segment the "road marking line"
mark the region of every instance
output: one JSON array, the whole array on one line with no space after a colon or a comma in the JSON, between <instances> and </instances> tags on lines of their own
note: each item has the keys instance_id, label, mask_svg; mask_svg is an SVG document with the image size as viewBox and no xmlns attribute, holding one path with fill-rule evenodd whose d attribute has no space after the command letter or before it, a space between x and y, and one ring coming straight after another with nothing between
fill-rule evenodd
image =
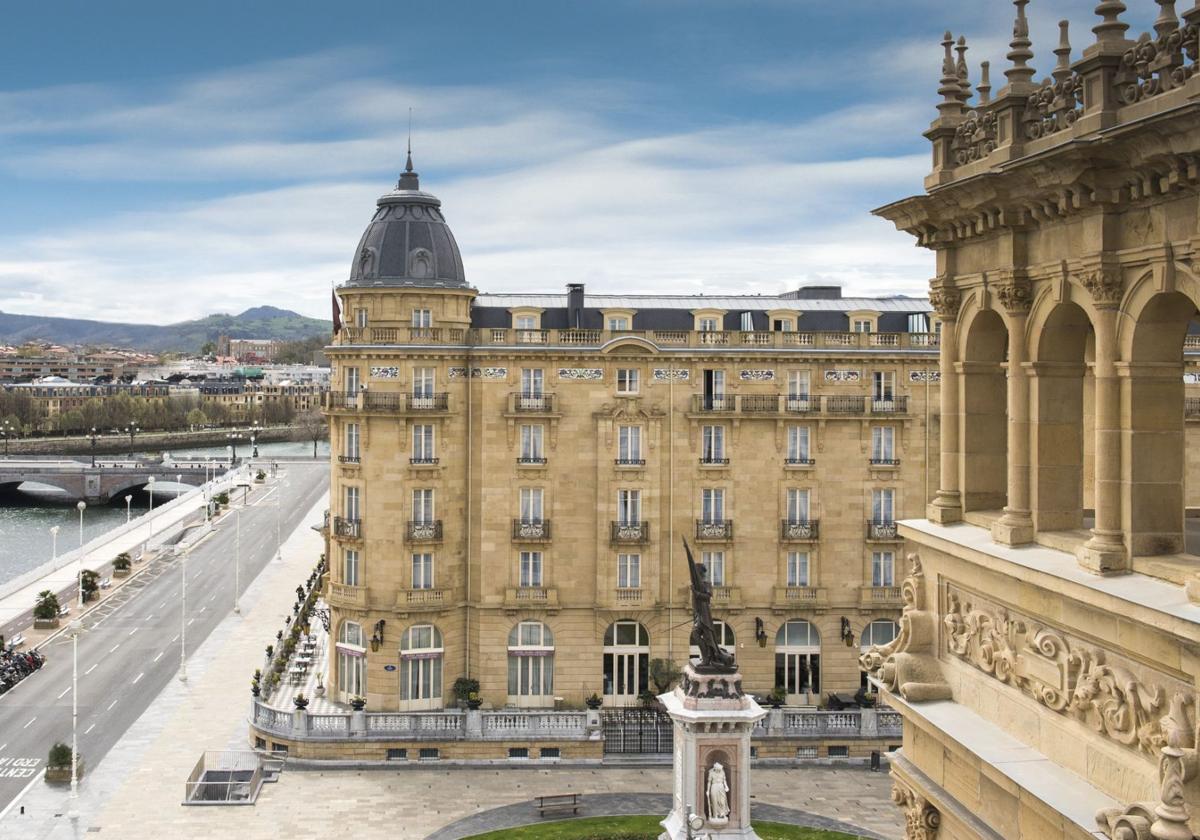
<instances>
[{"instance_id":1,"label":"road marking line","mask_svg":"<svg viewBox=\"0 0 1200 840\"><path fill-rule=\"evenodd\" d=\"M195 618L193 618L188 620L187 625L190 626L195 620Z\"/></svg>"},{"instance_id":2,"label":"road marking line","mask_svg":"<svg viewBox=\"0 0 1200 840\"><path fill-rule=\"evenodd\" d=\"M68 687L63 690L58 696L57 694L57 699L60 699L68 693L69 693L71 689L69 685Z\"/></svg>"},{"instance_id":3,"label":"road marking line","mask_svg":"<svg viewBox=\"0 0 1200 840\"><path fill-rule=\"evenodd\" d=\"M136 627L132 629L131 629L128 635L131 636L135 634L137 632L138 628Z\"/></svg>"},{"instance_id":4,"label":"road marking line","mask_svg":"<svg viewBox=\"0 0 1200 840\"><path fill-rule=\"evenodd\" d=\"M160 653L154 657L153 662L157 662L164 654L164 652L160 651Z\"/></svg>"},{"instance_id":5,"label":"road marking line","mask_svg":"<svg viewBox=\"0 0 1200 840\"><path fill-rule=\"evenodd\" d=\"M137 677L133 679L132 684L136 685L142 678L144 675L144 671L137 676Z\"/></svg>"},{"instance_id":6,"label":"road marking line","mask_svg":"<svg viewBox=\"0 0 1200 840\"><path fill-rule=\"evenodd\" d=\"M36 721L37 717L35 716L29 720L24 726L23 729L29 727L32 723Z\"/></svg>"},{"instance_id":7,"label":"road marking line","mask_svg":"<svg viewBox=\"0 0 1200 840\"><path fill-rule=\"evenodd\" d=\"M120 647L120 643L118 643L112 647L109 652L109 653L113 653L114 652Z\"/></svg>"},{"instance_id":8,"label":"road marking line","mask_svg":"<svg viewBox=\"0 0 1200 840\"><path fill-rule=\"evenodd\" d=\"M176 634L171 641L173 642L177 641L180 637L180 635L178 634Z\"/></svg>"},{"instance_id":9,"label":"road marking line","mask_svg":"<svg viewBox=\"0 0 1200 840\"><path fill-rule=\"evenodd\" d=\"M107 708L109 711L117 704L118 700L113 700Z\"/></svg>"},{"instance_id":10,"label":"road marking line","mask_svg":"<svg viewBox=\"0 0 1200 840\"><path fill-rule=\"evenodd\" d=\"M89 668L85 671L85 675L89 674L98 667L98 663L95 663Z\"/></svg>"},{"instance_id":11,"label":"road marking line","mask_svg":"<svg viewBox=\"0 0 1200 840\"><path fill-rule=\"evenodd\" d=\"M4 749L8 746L7 741L4 745L0 745L0 753L3 753Z\"/></svg>"},{"instance_id":12,"label":"road marking line","mask_svg":"<svg viewBox=\"0 0 1200 840\"><path fill-rule=\"evenodd\" d=\"M94 727L97 724L93 723L86 729L84 733L85 735L91 732Z\"/></svg>"}]
</instances>

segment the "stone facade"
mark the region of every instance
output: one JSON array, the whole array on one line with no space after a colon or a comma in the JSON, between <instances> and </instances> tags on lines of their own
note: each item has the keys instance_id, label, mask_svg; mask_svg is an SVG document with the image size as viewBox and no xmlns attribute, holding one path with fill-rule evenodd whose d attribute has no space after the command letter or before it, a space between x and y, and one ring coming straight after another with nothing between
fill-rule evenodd
<instances>
[{"instance_id":1,"label":"stone facade","mask_svg":"<svg viewBox=\"0 0 1200 840\"><path fill-rule=\"evenodd\" d=\"M940 486L924 518L899 524L914 554L899 637L862 659L905 719L904 745L891 764L909 838L1191 838L1200 825L1196 695L1200 670L1200 587L1189 548L1188 429L1196 410L1187 358L1200 297L1197 156L1200 152L1199 5L1177 16L1174 2L1160 2L1153 34L1127 39L1123 2L1099 2L1095 40L1074 63L1064 22L1052 79L1035 85L1024 0L1018 0L1006 87L992 101L986 71L973 104L962 42L946 36L939 116L926 133L935 150L926 193L877 210L938 255L931 295L942 317Z\"/></svg>"}]
</instances>

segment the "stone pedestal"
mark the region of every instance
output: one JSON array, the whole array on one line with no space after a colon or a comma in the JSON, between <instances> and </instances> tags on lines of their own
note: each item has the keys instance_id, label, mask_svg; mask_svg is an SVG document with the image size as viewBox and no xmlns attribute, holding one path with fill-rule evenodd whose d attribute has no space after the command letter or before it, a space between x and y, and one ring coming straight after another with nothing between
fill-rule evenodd
<instances>
[{"instance_id":1,"label":"stone pedestal","mask_svg":"<svg viewBox=\"0 0 1200 840\"><path fill-rule=\"evenodd\" d=\"M665 830L658 840L681 840L702 834L712 838L740 838L744 840L758 840L750 822L750 746L752 729L768 714L753 699L742 694L740 673L713 674L697 673L690 664L685 667L682 683L671 692L658 696L674 722L674 779L672 812L660 823ZM710 774L716 764L720 764L728 789L726 796L729 812L724 818L711 812L708 793ZM697 817L689 831L688 820Z\"/></svg>"}]
</instances>

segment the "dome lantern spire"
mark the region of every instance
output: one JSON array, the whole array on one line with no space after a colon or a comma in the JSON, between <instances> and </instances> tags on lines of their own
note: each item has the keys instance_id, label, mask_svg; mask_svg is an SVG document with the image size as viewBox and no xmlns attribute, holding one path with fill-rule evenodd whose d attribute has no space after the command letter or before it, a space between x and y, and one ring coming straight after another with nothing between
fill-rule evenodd
<instances>
[{"instance_id":1,"label":"dome lantern spire","mask_svg":"<svg viewBox=\"0 0 1200 840\"><path fill-rule=\"evenodd\" d=\"M397 190L419 190L419 174L414 170L412 158L412 148L411 144L412 130L411 126L412 112L411 107L409 110L409 125L406 162L405 168L399 179L397 186Z\"/></svg>"}]
</instances>

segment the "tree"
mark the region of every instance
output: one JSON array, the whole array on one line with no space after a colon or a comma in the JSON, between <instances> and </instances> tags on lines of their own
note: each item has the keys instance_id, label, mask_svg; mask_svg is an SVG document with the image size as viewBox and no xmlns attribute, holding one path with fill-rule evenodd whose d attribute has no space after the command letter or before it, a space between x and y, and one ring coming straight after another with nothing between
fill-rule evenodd
<instances>
[{"instance_id":1,"label":"tree","mask_svg":"<svg viewBox=\"0 0 1200 840\"><path fill-rule=\"evenodd\" d=\"M40 620L52 620L58 618L60 607L56 594L50 590L44 590L38 594L36 603L33 612L34 618Z\"/></svg>"},{"instance_id":2,"label":"tree","mask_svg":"<svg viewBox=\"0 0 1200 840\"><path fill-rule=\"evenodd\" d=\"M93 599L97 593L99 588L99 576L97 572L93 570L84 570L81 574L81 583L83 595L83 601L86 602Z\"/></svg>"},{"instance_id":3,"label":"tree","mask_svg":"<svg viewBox=\"0 0 1200 840\"><path fill-rule=\"evenodd\" d=\"M126 571L130 569L132 563L132 559L128 552L122 552L113 559L113 567L115 571Z\"/></svg>"},{"instance_id":4,"label":"tree","mask_svg":"<svg viewBox=\"0 0 1200 840\"><path fill-rule=\"evenodd\" d=\"M313 444L313 457L317 459L317 452L318 442L327 437L327 429L324 418L319 411L314 409L304 413L298 418L297 425L307 439L311 439Z\"/></svg>"},{"instance_id":5,"label":"tree","mask_svg":"<svg viewBox=\"0 0 1200 840\"><path fill-rule=\"evenodd\" d=\"M207 416L204 411L198 408L195 408L188 412L186 418L188 426L195 427L206 426L209 421Z\"/></svg>"}]
</instances>

